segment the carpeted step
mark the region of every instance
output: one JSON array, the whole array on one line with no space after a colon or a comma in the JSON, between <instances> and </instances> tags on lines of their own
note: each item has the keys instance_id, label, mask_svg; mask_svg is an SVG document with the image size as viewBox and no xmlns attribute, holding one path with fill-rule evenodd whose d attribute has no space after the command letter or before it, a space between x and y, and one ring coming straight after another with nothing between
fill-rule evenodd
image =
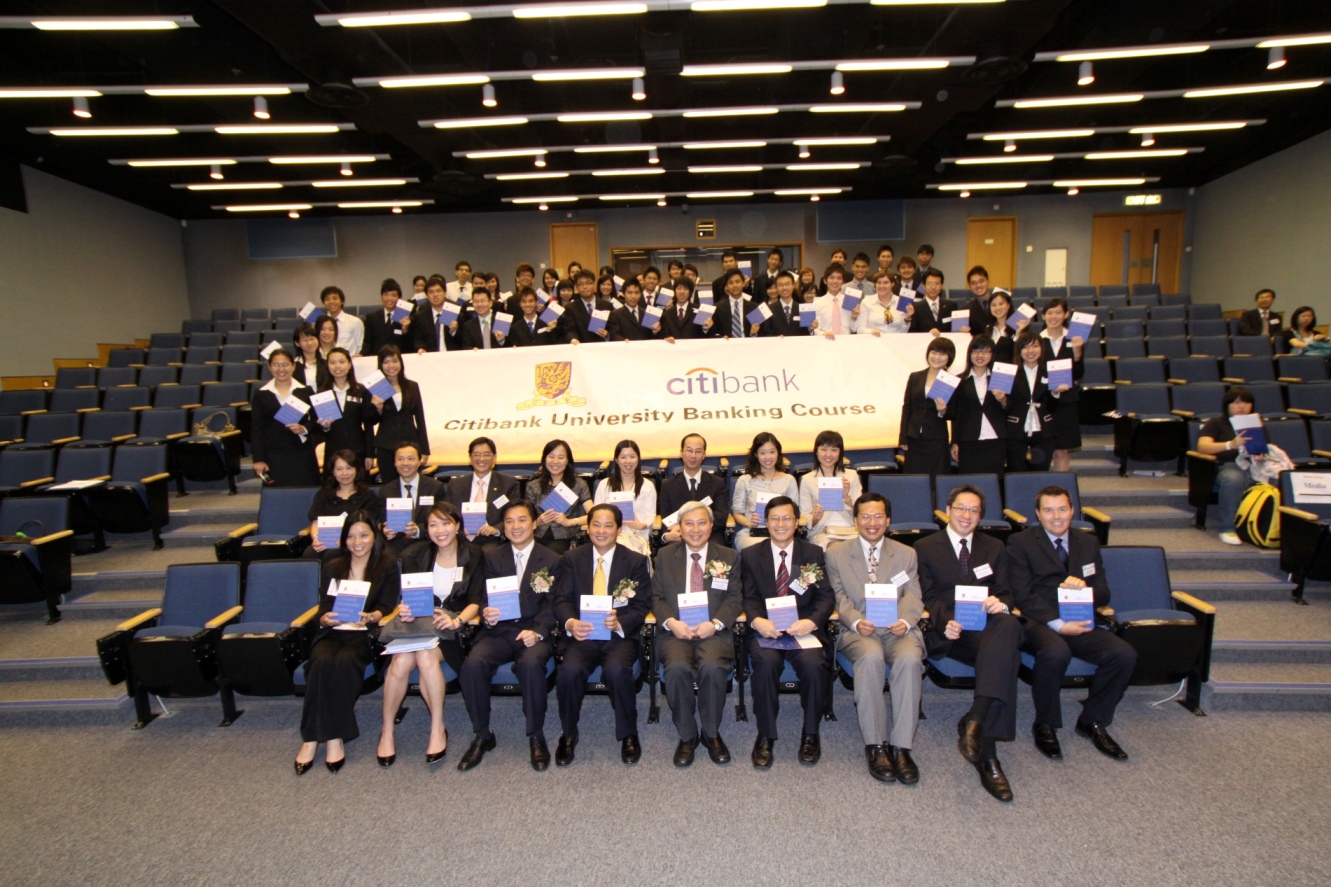
<instances>
[{"instance_id":1,"label":"carpeted step","mask_svg":"<svg viewBox=\"0 0 1331 887\"><path fill-rule=\"evenodd\" d=\"M1214 604L1233 601L1286 602L1294 586L1281 575L1264 570L1246 569L1176 569L1171 566L1170 575L1172 589L1186 592ZM1308 599L1313 600L1313 591L1307 591Z\"/></svg>"},{"instance_id":2,"label":"carpeted step","mask_svg":"<svg viewBox=\"0 0 1331 887\"><path fill-rule=\"evenodd\" d=\"M1210 679L1204 690L1203 707L1212 710L1300 710L1331 711L1331 663L1214 663Z\"/></svg>"}]
</instances>

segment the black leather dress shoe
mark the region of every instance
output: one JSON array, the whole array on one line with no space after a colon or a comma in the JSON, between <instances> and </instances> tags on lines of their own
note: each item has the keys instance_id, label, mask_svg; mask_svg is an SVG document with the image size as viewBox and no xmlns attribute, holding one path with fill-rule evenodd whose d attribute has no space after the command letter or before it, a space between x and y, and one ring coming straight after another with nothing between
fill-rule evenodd
<instances>
[{"instance_id":1,"label":"black leather dress shoe","mask_svg":"<svg viewBox=\"0 0 1331 887\"><path fill-rule=\"evenodd\" d=\"M799 762L804 765L811 766L817 764L821 756L820 737L815 734L806 734L802 736L798 757Z\"/></svg>"},{"instance_id":2,"label":"black leather dress shoe","mask_svg":"<svg viewBox=\"0 0 1331 887\"><path fill-rule=\"evenodd\" d=\"M575 757L575 750L577 742L576 738L570 739L565 736L561 736L558 741L555 757L555 764L560 767L565 767L571 764Z\"/></svg>"},{"instance_id":3,"label":"black leather dress shoe","mask_svg":"<svg viewBox=\"0 0 1331 887\"><path fill-rule=\"evenodd\" d=\"M493 750L496 746L496 738L492 732L488 738L476 737L458 763L457 770L465 772L477 766L482 760L486 752Z\"/></svg>"},{"instance_id":4,"label":"black leather dress shoe","mask_svg":"<svg viewBox=\"0 0 1331 887\"><path fill-rule=\"evenodd\" d=\"M696 737L691 740L681 740L678 745L673 760L674 765L681 768L691 766L694 760L695 750L698 744L698 740Z\"/></svg>"},{"instance_id":5,"label":"black leather dress shoe","mask_svg":"<svg viewBox=\"0 0 1331 887\"><path fill-rule=\"evenodd\" d=\"M1094 722L1088 725L1078 721L1075 727L1076 733L1090 739L1094 747L1103 754L1116 760L1128 760L1128 755L1116 742L1100 724Z\"/></svg>"},{"instance_id":6,"label":"black leather dress shoe","mask_svg":"<svg viewBox=\"0 0 1331 887\"><path fill-rule=\"evenodd\" d=\"M621 744L621 760L624 764L629 765L637 764L641 756L641 750L638 738L635 734L624 739Z\"/></svg>"},{"instance_id":7,"label":"black leather dress shoe","mask_svg":"<svg viewBox=\"0 0 1331 887\"><path fill-rule=\"evenodd\" d=\"M903 784L909 785L917 783L919 779L919 771L910 754L910 750L889 745L888 751L897 779Z\"/></svg>"},{"instance_id":8,"label":"black leather dress shoe","mask_svg":"<svg viewBox=\"0 0 1331 887\"><path fill-rule=\"evenodd\" d=\"M540 773L548 768L550 761L550 754L545 739L537 735L529 737L530 747L530 758L532 768Z\"/></svg>"},{"instance_id":9,"label":"black leather dress shoe","mask_svg":"<svg viewBox=\"0 0 1331 887\"><path fill-rule=\"evenodd\" d=\"M703 736L702 741L703 745L706 746L708 754L713 763L720 765L731 763L731 754L723 739L718 735L714 737L709 737Z\"/></svg>"},{"instance_id":10,"label":"black leather dress shoe","mask_svg":"<svg viewBox=\"0 0 1331 887\"><path fill-rule=\"evenodd\" d=\"M966 761L973 764L978 763L980 759L982 740L982 729L980 723L972 719L963 718L958 724L958 750Z\"/></svg>"},{"instance_id":11,"label":"black leather dress shoe","mask_svg":"<svg viewBox=\"0 0 1331 887\"><path fill-rule=\"evenodd\" d=\"M1062 760L1061 747L1054 728L1046 724L1037 723L1032 726L1032 734L1036 748L1047 757L1054 760Z\"/></svg>"},{"instance_id":12,"label":"black leather dress shoe","mask_svg":"<svg viewBox=\"0 0 1331 887\"><path fill-rule=\"evenodd\" d=\"M751 755L752 764L756 769L765 770L770 769L773 763L773 741L759 734L755 740Z\"/></svg>"},{"instance_id":13,"label":"black leather dress shoe","mask_svg":"<svg viewBox=\"0 0 1331 887\"><path fill-rule=\"evenodd\" d=\"M872 777L879 781L887 783L893 783L897 780L887 751L887 747L883 745L865 745L865 752L868 769Z\"/></svg>"},{"instance_id":14,"label":"black leather dress shoe","mask_svg":"<svg viewBox=\"0 0 1331 887\"><path fill-rule=\"evenodd\" d=\"M997 758L992 758L977 762L975 766L979 774L982 785L989 794L998 800L1004 802L1011 802L1013 798L1013 792Z\"/></svg>"}]
</instances>

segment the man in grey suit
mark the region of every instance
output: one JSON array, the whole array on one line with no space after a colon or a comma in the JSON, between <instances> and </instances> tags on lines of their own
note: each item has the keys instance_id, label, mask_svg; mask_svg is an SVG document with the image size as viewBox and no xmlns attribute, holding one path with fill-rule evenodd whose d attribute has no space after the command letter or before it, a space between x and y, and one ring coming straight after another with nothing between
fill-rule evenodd
<instances>
[{"instance_id":1,"label":"man in grey suit","mask_svg":"<svg viewBox=\"0 0 1331 887\"><path fill-rule=\"evenodd\" d=\"M828 549L826 571L836 596L841 628L837 649L853 662L854 691L869 773L882 782L917 783L920 773L909 752L917 726L925 645L916 624L924 613L914 550L884 537L890 524L891 504L882 495L870 492L860 496L853 505L858 539ZM886 626L875 625L866 617L865 585L890 583L896 586L898 621ZM883 690L884 680L889 666L892 707L892 729L889 736Z\"/></svg>"},{"instance_id":2,"label":"man in grey suit","mask_svg":"<svg viewBox=\"0 0 1331 887\"><path fill-rule=\"evenodd\" d=\"M735 550L710 543L712 519L711 507L693 500L679 510L682 541L664 547L658 554L653 582L653 612L659 626L656 650L663 667L666 695L680 739L674 758L677 768L691 765L699 738L699 726L695 719L695 707L701 724L701 739L714 763L725 764L731 760L730 752L718 733L725 703L726 685L733 665L734 644L731 626L743 610L739 556ZM706 592L707 613L705 618L681 620L679 594Z\"/></svg>"}]
</instances>

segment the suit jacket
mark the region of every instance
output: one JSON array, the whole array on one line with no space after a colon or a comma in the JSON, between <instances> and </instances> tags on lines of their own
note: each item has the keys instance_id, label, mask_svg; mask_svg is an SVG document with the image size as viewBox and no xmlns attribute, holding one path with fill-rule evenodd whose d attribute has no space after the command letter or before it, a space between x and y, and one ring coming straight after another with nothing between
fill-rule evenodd
<instances>
[{"instance_id":1,"label":"suit jacket","mask_svg":"<svg viewBox=\"0 0 1331 887\"><path fill-rule=\"evenodd\" d=\"M1281 313L1270 310L1267 328L1263 329L1260 310L1254 307L1243 312L1239 320L1238 329L1239 335L1262 335L1273 336L1280 334L1283 323Z\"/></svg>"},{"instance_id":2,"label":"suit jacket","mask_svg":"<svg viewBox=\"0 0 1331 887\"><path fill-rule=\"evenodd\" d=\"M807 336L811 333L808 328L801 327L799 323L799 301L792 299L791 305L791 316L788 324L786 320L782 303L778 299L769 303L773 313L771 317L762 323L759 332L759 337L796 336Z\"/></svg>"},{"instance_id":3,"label":"suit jacket","mask_svg":"<svg viewBox=\"0 0 1331 887\"><path fill-rule=\"evenodd\" d=\"M621 545L616 544L607 581L607 593L611 595L622 580L629 579L634 583L634 597L628 598L626 605L614 609L626 639L638 641L646 617L651 609L651 575L646 557ZM584 544L567 551L563 558L554 595L554 610L557 623L562 626L570 619L580 619L580 596L592 594L596 552L592 544Z\"/></svg>"},{"instance_id":4,"label":"suit jacket","mask_svg":"<svg viewBox=\"0 0 1331 887\"><path fill-rule=\"evenodd\" d=\"M430 454L425 413L419 387L415 382L408 380L402 383L402 405L400 410L391 398L385 401L382 407L377 409L372 404L368 407L371 423L378 422L372 442L376 448L390 449L404 442L413 442L419 446L423 458Z\"/></svg>"},{"instance_id":5,"label":"suit jacket","mask_svg":"<svg viewBox=\"0 0 1331 887\"><path fill-rule=\"evenodd\" d=\"M742 569L739 554L732 549L709 543L703 560L704 588L708 593L709 618L722 622L728 630L742 612ZM667 619L677 619L679 615L677 595L688 590L688 579L690 571L688 546L683 541L667 545L658 552L652 586L652 611L662 627ZM725 589L716 587L716 581L708 574L707 565L712 560L720 560L728 567Z\"/></svg>"},{"instance_id":6,"label":"suit jacket","mask_svg":"<svg viewBox=\"0 0 1331 887\"><path fill-rule=\"evenodd\" d=\"M397 606L400 600L400 567L390 552L384 552L382 556L388 560L378 581L371 583L371 587L365 603L363 612L379 612L385 616ZM336 598L328 593L330 583L336 576L332 566L348 555L343 554L323 560L321 564L319 608L313 624L317 625L324 615L334 609ZM329 627L319 627L313 639L317 640L337 630Z\"/></svg>"},{"instance_id":7,"label":"suit jacket","mask_svg":"<svg viewBox=\"0 0 1331 887\"><path fill-rule=\"evenodd\" d=\"M1046 436L1053 418L1052 411L1052 399L1048 393L1046 365L1041 361L1033 390L1028 384L1024 365L1019 364L1014 380L1013 390L1007 397L1006 412L1008 427L1007 437L1018 438L1026 437L1024 430L1026 419L1030 405L1034 401L1042 426L1041 432L1030 439L1037 439Z\"/></svg>"},{"instance_id":8,"label":"suit jacket","mask_svg":"<svg viewBox=\"0 0 1331 887\"><path fill-rule=\"evenodd\" d=\"M692 306L687 307L684 319L681 323L678 317L678 306L673 302L664 309L661 321L661 331L659 335L662 339L672 337L678 339L706 338L711 335L710 331L704 331L702 327L694 323L695 310ZM716 328L715 322L712 329Z\"/></svg>"},{"instance_id":9,"label":"suit jacket","mask_svg":"<svg viewBox=\"0 0 1331 887\"><path fill-rule=\"evenodd\" d=\"M254 461L269 462L269 453L288 452L307 448L311 451L322 438L323 430L317 423L312 409L308 404L309 397L315 392L311 388L299 386L293 380L291 392L296 408L305 407L300 423L308 430L304 441L274 419L282 405L272 391L260 389L254 395L251 402L252 419L251 432L251 448Z\"/></svg>"},{"instance_id":10,"label":"suit jacket","mask_svg":"<svg viewBox=\"0 0 1331 887\"><path fill-rule=\"evenodd\" d=\"M969 543L971 575L963 577L949 534L945 531L931 534L919 540L913 548L917 558L922 599L933 627L928 639L930 655L944 656L951 643L943 634L948 622L955 617L955 586L960 585L987 586L990 594L998 598L1010 608L1016 609L1016 602L1009 584L1006 552L1003 544L996 539L981 532L973 532ZM983 577L975 576L975 570L987 564L992 572Z\"/></svg>"},{"instance_id":11,"label":"suit jacket","mask_svg":"<svg viewBox=\"0 0 1331 887\"><path fill-rule=\"evenodd\" d=\"M1072 359L1072 367L1073 385L1071 389L1062 393L1057 399L1051 398L1050 409L1058 404L1077 402L1080 389L1078 383L1084 375L1084 359L1078 359L1074 355L1074 351L1069 336L1065 335L1057 352L1053 349L1051 340L1041 337L1041 341L1046 364L1049 360L1064 359ZM1083 349L1083 358L1085 353Z\"/></svg>"},{"instance_id":12,"label":"suit jacket","mask_svg":"<svg viewBox=\"0 0 1331 887\"><path fill-rule=\"evenodd\" d=\"M869 581L867 563L859 536L831 547L826 556L826 565L829 581L835 593L839 619L845 630L852 630L855 623L866 618L864 586ZM898 590L898 617L914 629L923 612L916 554L912 548L884 537L881 541L876 574L878 582L887 584L897 573L905 572L909 578L908 582Z\"/></svg>"},{"instance_id":13,"label":"suit jacket","mask_svg":"<svg viewBox=\"0 0 1331 887\"><path fill-rule=\"evenodd\" d=\"M712 336L720 337L732 336L732 316L730 298L724 294L715 300L716 308L713 318ZM742 338L752 338L751 325L747 318L747 314L754 309L756 303L746 295L743 299L743 314L741 318Z\"/></svg>"},{"instance_id":14,"label":"suit jacket","mask_svg":"<svg viewBox=\"0 0 1331 887\"><path fill-rule=\"evenodd\" d=\"M618 307L612 313L607 326L610 341L636 341L651 340L655 338L653 331L641 324L642 314L644 306L641 301L636 310L625 306Z\"/></svg>"},{"instance_id":15,"label":"suit jacket","mask_svg":"<svg viewBox=\"0 0 1331 887\"><path fill-rule=\"evenodd\" d=\"M529 330L525 317L519 312L514 317L509 334L506 339L508 345L514 347L525 347L559 343L559 335L543 332L548 325L538 317L534 321L534 332Z\"/></svg>"},{"instance_id":16,"label":"suit jacket","mask_svg":"<svg viewBox=\"0 0 1331 887\"><path fill-rule=\"evenodd\" d=\"M978 298L973 298L967 305L965 310L969 313L969 325L972 337L978 335L987 330L992 323L992 318L988 310L987 299L983 305Z\"/></svg>"},{"instance_id":17,"label":"suit jacket","mask_svg":"<svg viewBox=\"0 0 1331 887\"><path fill-rule=\"evenodd\" d=\"M713 538L724 535L727 518L730 512L730 496L728 484L724 478L704 470L700 473L696 497L699 502L710 496L713 519ZM689 492L687 479L682 471L669 477L661 483L657 501L658 515L664 518L676 512L681 507L694 498Z\"/></svg>"},{"instance_id":18,"label":"suit jacket","mask_svg":"<svg viewBox=\"0 0 1331 887\"><path fill-rule=\"evenodd\" d=\"M936 316L930 309L922 290L915 302L914 311L909 329L910 332L929 332L935 328L945 331L950 330L949 319L958 309L956 303L949 299L940 297L938 314Z\"/></svg>"},{"instance_id":19,"label":"suit jacket","mask_svg":"<svg viewBox=\"0 0 1331 887\"><path fill-rule=\"evenodd\" d=\"M503 528L502 509L495 505L496 500L506 497L511 503L519 498L519 486L516 479L508 475L492 470L490 474L486 498L488 505L486 515L486 524L496 528ZM474 473L470 472L460 477L453 477L448 482L445 494L447 500L461 510L463 504L471 501L471 493Z\"/></svg>"},{"instance_id":20,"label":"suit jacket","mask_svg":"<svg viewBox=\"0 0 1331 887\"><path fill-rule=\"evenodd\" d=\"M982 404L977 394L971 373L966 373L949 403L945 418L952 423L952 443L979 441L982 426L981 417L987 418L998 438L1003 439L1007 436L1008 424L1005 405L999 403L992 389L988 390Z\"/></svg>"},{"instance_id":21,"label":"suit jacket","mask_svg":"<svg viewBox=\"0 0 1331 887\"><path fill-rule=\"evenodd\" d=\"M372 452L374 427L379 417L371 402L371 397L364 387L357 383L348 386L342 407L342 417L332 422L325 434L325 460L331 460L332 454L341 449L348 449L363 456ZM330 386L322 390L332 390Z\"/></svg>"},{"instance_id":22,"label":"suit jacket","mask_svg":"<svg viewBox=\"0 0 1331 887\"><path fill-rule=\"evenodd\" d=\"M575 339L582 343L603 341L599 335L589 331L590 315L582 298L575 296L568 304L558 328L563 330L563 341L567 343ZM613 312L615 305L609 301L598 297L594 299L595 310ZM607 335L609 327L607 320Z\"/></svg>"},{"instance_id":23,"label":"suit jacket","mask_svg":"<svg viewBox=\"0 0 1331 887\"><path fill-rule=\"evenodd\" d=\"M497 631L506 629L515 635L523 630L531 630L546 639L551 638L555 625L553 603L554 589L558 584L561 561L560 556L534 541L524 564L524 572L519 582L520 619L499 623L493 628L486 627L482 620L482 631ZM484 580L515 575L515 560L511 542L484 549L483 572ZM548 569L554 582L549 592L537 594L532 585L531 577L542 569ZM483 608L488 605L488 592L486 592Z\"/></svg>"},{"instance_id":24,"label":"suit jacket","mask_svg":"<svg viewBox=\"0 0 1331 887\"><path fill-rule=\"evenodd\" d=\"M413 351L414 338L411 325L405 332L400 322L388 322L385 317L385 311L377 310L364 317L365 334L361 354L367 356L376 356L380 348L390 344L398 346L404 353Z\"/></svg>"},{"instance_id":25,"label":"suit jacket","mask_svg":"<svg viewBox=\"0 0 1331 887\"><path fill-rule=\"evenodd\" d=\"M791 563L789 567L791 581L798 581L801 567L808 564L815 564L823 570L823 578L809 587L800 595L792 589L789 593L796 597L798 618L811 620L817 627L816 635L826 644L825 628L835 608L835 594L827 577L823 550L818 546L797 538L793 540ZM773 547L770 538L746 548L741 552L743 600L744 611L751 623L754 618L768 618L766 598L776 596L776 572L773 562Z\"/></svg>"},{"instance_id":26,"label":"suit jacket","mask_svg":"<svg viewBox=\"0 0 1331 887\"><path fill-rule=\"evenodd\" d=\"M945 418L939 417L935 403L927 397L926 378L928 370L920 370L910 374L905 390L900 427L900 435L903 440L914 438L928 440L948 440L947 422Z\"/></svg>"},{"instance_id":27,"label":"suit jacket","mask_svg":"<svg viewBox=\"0 0 1331 887\"><path fill-rule=\"evenodd\" d=\"M293 373L293 378L315 391L322 390L328 386L331 378L327 369L326 359L320 354L316 357L315 380L313 384L306 381L305 370L307 366L304 361L303 356L297 359Z\"/></svg>"},{"instance_id":28,"label":"suit jacket","mask_svg":"<svg viewBox=\"0 0 1331 887\"><path fill-rule=\"evenodd\" d=\"M410 334L413 340L414 350L433 352L458 349L458 336L465 322L474 313L467 304L459 304L458 333L448 332L447 327L441 327L435 323L433 307L427 302L416 305L410 325Z\"/></svg>"},{"instance_id":29,"label":"suit jacket","mask_svg":"<svg viewBox=\"0 0 1331 887\"><path fill-rule=\"evenodd\" d=\"M481 332L480 319L478 315L474 313L460 326L458 336L459 350L482 349L484 342ZM509 344L509 337L505 336L502 342L496 338L494 330L494 312L492 311L490 317L490 349L497 349Z\"/></svg>"},{"instance_id":30,"label":"suit jacket","mask_svg":"<svg viewBox=\"0 0 1331 887\"><path fill-rule=\"evenodd\" d=\"M1098 540L1093 534L1073 529L1068 532L1069 561L1065 569L1046 531L1039 524L1010 536L1007 546L1008 580L1016 598L1016 604L1026 618L1043 624L1059 618L1057 590L1061 582L1070 575L1082 578L1094 589L1094 607L1099 608L1109 605L1110 591L1105 574ZM1086 576L1086 571L1092 564L1094 572Z\"/></svg>"},{"instance_id":31,"label":"suit jacket","mask_svg":"<svg viewBox=\"0 0 1331 887\"><path fill-rule=\"evenodd\" d=\"M483 554L480 547L460 537L457 541L457 564L462 570L461 576L455 579L452 589L442 599L436 594L442 608L449 611L455 616L469 605L474 604L483 608L485 604L483 573ZM402 573L432 572L437 554L437 547L426 538L412 544L403 551L400 557Z\"/></svg>"},{"instance_id":32,"label":"suit jacket","mask_svg":"<svg viewBox=\"0 0 1331 887\"><path fill-rule=\"evenodd\" d=\"M749 290L756 305L768 301L768 289L775 284L776 274L780 273L781 269L769 276L765 267L760 270L749 280L747 289Z\"/></svg>"},{"instance_id":33,"label":"suit jacket","mask_svg":"<svg viewBox=\"0 0 1331 887\"><path fill-rule=\"evenodd\" d=\"M434 502L423 504L419 501L423 497L437 499L444 495L444 485L438 480L430 476L417 474L416 489L417 506L413 513L413 520L421 530L418 539L424 539L428 514ZM377 489L381 499L385 501L390 498L402 498L404 494L400 476L380 485ZM386 514L386 503L381 510L381 514Z\"/></svg>"}]
</instances>

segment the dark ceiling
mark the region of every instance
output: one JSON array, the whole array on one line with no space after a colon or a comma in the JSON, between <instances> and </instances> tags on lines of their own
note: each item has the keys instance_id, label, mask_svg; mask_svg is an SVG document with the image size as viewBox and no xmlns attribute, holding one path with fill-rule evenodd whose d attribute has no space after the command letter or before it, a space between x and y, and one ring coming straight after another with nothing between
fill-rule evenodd
<instances>
[{"instance_id":1,"label":"dark ceiling","mask_svg":"<svg viewBox=\"0 0 1331 887\"><path fill-rule=\"evenodd\" d=\"M254 124L251 98L92 97L92 120L76 120L69 99L0 99L0 154L176 218L226 217L220 204L382 200L434 201L408 212L455 212L515 208L504 197L835 187L853 189L839 199L938 196L930 184L1147 176L1149 189L1198 186L1325 130L1330 87L1222 98L1150 98L1129 104L1039 109L996 108L1002 100L1243 85L1331 77L1331 44L1291 47L1285 67L1268 71L1266 48L1215 48L1198 54L1094 62L1096 83L1078 87L1078 64L1033 60L1037 52L1260 38L1331 31L1331 3L1298 0L1018 0L982 5L925 4L884 7L835 0L821 9L712 13L661 10L635 15L528 20L478 17L467 23L365 28L321 27L315 15L443 6L442 0L358 0L322 3L293 0L55 0L0 3L3 16L190 15L199 27L148 33L56 33L27 29L0 29L0 87L309 84L312 91L269 99L274 123L351 123L355 129L331 134L235 136L186 132L172 136L64 138L28 130L41 127ZM1205 148L1188 156L1099 161L1073 157L1009 166L955 166L943 158L1003 155L1002 144L966 138L969 133L1171 124L1260 119L1266 123L1232 131L1161 134L1156 148ZM380 154L390 159L355 166L356 178L418 178L403 187L318 189L293 183L278 191L189 192L171 185L209 182L207 168L138 169L107 163L111 159L299 155ZM580 124L536 120L525 125L446 130L422 127L421 120L542 114L893 101L920 103L900 113L819 114L787 109L776 115ZM764 148L696 151L661 147L662 175L499 182L484 175L536 171L531 158L465 159L457 151L547 147L548 172L646 166L644 153L578 154L558 147L620 143L670 144L728 139L769 140ZM482 108L479 85L392 89L352 86L355 78L603 67L644 67L647 100L632 101L628 81L554 83L495 79L498 108ZM681 77L680 65L974 56L978 61L937 70L845 74L846 94L833 98L828 67L773 75ZM815 147L809 162L859 161L869 165L845 171L788 171L798 148L770 140L855 135L891 136L872 146ZM1141 135L1112 131L1087 138L1022 141L1018 154L1141 149ZM337 167L242 163L225 169L228 182L337 179ZM757 172L697 174L686 169L699 164L772 164ZM1051 184L1032 184L1021 193L1061 193ZM808 199L759 193L750 201ZM583 195L580 205L629 205L628 201L602 203ZM315 208L313 214L358 211Z\"/></svg>"}]
</instances>

